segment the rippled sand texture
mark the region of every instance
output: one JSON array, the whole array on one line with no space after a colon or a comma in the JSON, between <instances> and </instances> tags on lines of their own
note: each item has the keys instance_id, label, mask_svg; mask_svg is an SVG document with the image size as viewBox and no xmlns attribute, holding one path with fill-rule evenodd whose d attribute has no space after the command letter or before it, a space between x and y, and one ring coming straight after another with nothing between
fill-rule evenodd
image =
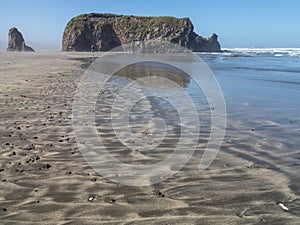
<instances>
[{"instance_id":1,"label":"rippled sand texture","mask_svg":"<svg viewBox=\"0 0 300 225\"><path fill-rule=\"evenodd\" d=\"M300 198L289 188L290 180L284 173L264 164L258 164L249 157L241 157L247 154L248 149L225 140L223 148L212 165L205 172L198 172L198 166L205 146L207 135L203 135L193 157L185 167L172 177L160 183L144 187L136 187L126 186L111 182L95 172L82 157L75 140L72 124L72 103L76 85L82 73L80 58L89 57L89 54L63 53L0 53L0 94L1 99L0 124L0 224L7 224L295 224L299 224ZM99 132L114 155L128 163L155 162L167 156L172 150L172 143L167 143L164 152L145 153L132 151L118 145L116 138L107 124L107 116L104 112L110 99L101 99L100 93L96 121ZM290 211L285 211L278 204L283 203ZM241 139L249 146L253 140ZM139 103L146 108L150 106L145 102ZM234 137L234 143L238 143L239 137ZM135 129L144 129L142 125ZM232 154L233 150L239 154Z\"/></svg>"}]
</instances>

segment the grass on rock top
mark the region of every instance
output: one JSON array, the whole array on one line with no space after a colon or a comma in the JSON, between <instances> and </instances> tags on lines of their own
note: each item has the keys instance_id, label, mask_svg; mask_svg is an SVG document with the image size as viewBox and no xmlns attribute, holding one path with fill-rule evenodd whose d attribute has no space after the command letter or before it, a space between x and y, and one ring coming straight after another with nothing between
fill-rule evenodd
<instances>
[{"instance_id":1,"label":"grass on rock top","mask_svg":"<svg viewBox=\"0 0 300 225\"><path fill-rule=\"evenodd\" d=\"M177 18L170 16L163 16L151 17L127 15L121 15L106 13L91 13L89 14L81 14L71 19L66 26L66 29L70 29L74 26L73 25L80 21L85 21L89 19L96 18L94 19L100 18L104 18L109 19L107 18L114 17L120 19L120 23L126 24L127 23L131 23L131 19L135 18L135 19L143 21L143 23L140 23L138 27L139 27L138 32L142 31L142 27L146 27L145 31L146 30L150 30L154 27L159 27L160 24L167 24L172 26L173 27L178 27L179 23L180 20L184 19L185 20L189 18L187 18L177 19Z\"/></svg>"}]
</instances>

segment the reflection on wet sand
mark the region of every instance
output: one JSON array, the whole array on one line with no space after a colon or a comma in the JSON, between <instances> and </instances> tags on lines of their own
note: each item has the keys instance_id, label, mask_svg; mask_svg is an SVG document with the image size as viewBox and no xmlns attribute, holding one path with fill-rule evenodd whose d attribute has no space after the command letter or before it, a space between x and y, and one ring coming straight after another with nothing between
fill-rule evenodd
<instances>
[{"instance_id":1,"label":"reflection on wet sand","mask_svg":"<svg viewBox=\"0 0 300 225\"><path fill-rule=\"evenodd\" d=\"M170 65L158 62L150 61L145 62L141 62L129 65L121 69L115 73L115 75L129 78L133 80L137 80L141 78L148 78L149 83L142 83L142 85L157 87L161 87L161 88L170 86L170 82L166 82L166 80L170 80L174 82L182 87L187 87L190 81L189 75L182 71ZM166 79L160 79L164 77Z\"/></svg>"}]
</instances>

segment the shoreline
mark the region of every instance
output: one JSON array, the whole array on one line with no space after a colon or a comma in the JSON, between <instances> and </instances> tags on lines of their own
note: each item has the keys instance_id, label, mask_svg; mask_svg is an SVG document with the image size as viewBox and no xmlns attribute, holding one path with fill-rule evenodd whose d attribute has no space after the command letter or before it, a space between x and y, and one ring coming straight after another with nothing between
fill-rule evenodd
<instances>
[{"instance_id":1,"label":"shoreline","mask_svg":"<svg viewBox=\"0 0 300 225\"><path fill-rule=\"evenodd\" d=\"M205 171L197 171L204 146L200 146L186 166L172 177L158 184L145 187L130 187L113 183L96 174L84 159L77 147L72 126L72 102L77 83L84 70L80 69L83 62L69 58L83 59L87 55L80 53L37 53L0 53L0 74L2 82L0 86L1 98L1 116L0 136L1 140L0 165L0 220L7 224L23 223L34 224L95 224L99 223L114 224L126 223L135 224L159 224L163 223L186 224L235 224L256 223L297 224L299 220L299 196L291 190L289 178L270 167L258 164L246 158L240 158L221 150L212 165ZM223 149L237 149L242 154L247 153L247 149L225 140ZM290 209L287 213L277 204L283 203ZM129 155L120 155L128 159ZM235 137L238 143L240 137Z\"/></svg>"}]
</instances>

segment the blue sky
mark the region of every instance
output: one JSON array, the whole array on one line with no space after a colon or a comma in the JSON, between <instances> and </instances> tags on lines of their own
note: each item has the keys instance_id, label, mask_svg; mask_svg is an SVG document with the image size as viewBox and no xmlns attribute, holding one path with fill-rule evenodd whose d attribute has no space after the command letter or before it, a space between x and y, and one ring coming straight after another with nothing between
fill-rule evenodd
<instances>
[{"instance_id":1,"label":"blue sky","mask_svg":"<svg viewBox=\"0 0 300 225\"><path fill-rule=\"evenodd\" d=\"M67 0L0 0L0 44L7 46L7 37L8 29L14 26L18 28L23 34L26 42L34 48L46 48L50 47L60 49L62 36L65 25L72 17L82 13L94 12L149 16L166 15L181 17L190 17L198 34L205 37L209 36L214 32L218 34L221 47L300 47L300 31L299 27L300 19L300 1L296 0L211 0L154 0L150 1L136 0Z\"/></svg>"}]
</instances>

